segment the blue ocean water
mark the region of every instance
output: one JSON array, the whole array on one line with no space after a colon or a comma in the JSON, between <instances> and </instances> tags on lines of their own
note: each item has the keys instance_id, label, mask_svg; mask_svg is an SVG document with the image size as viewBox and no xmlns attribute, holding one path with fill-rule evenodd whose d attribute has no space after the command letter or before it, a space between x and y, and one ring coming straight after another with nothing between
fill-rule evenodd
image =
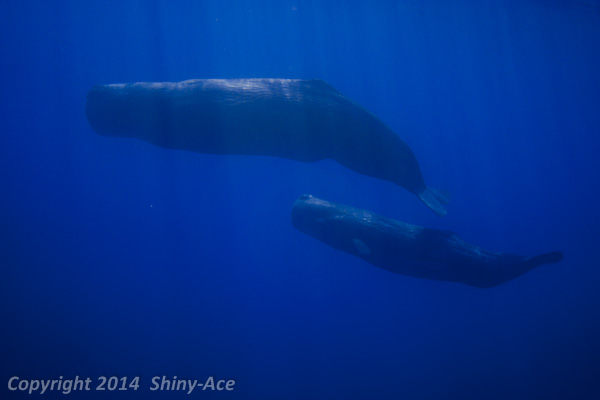
<instances>
[{"instance_id":1,"label":"blue ocean water","mask_svg":"<svg viewBox=\"0 0 600 400\"><path fill-rule=\"evenodd\" d=\"M26 392L8 390L9 379L57 379L140 376L139 390L72 392L74 398L184 398L184 392L150 391L153 376L186 379L235 379L233 392L194 391L189 397L256 399L600 399L600 283L599 242L600 6L597 2L556 0L442 1L24 1L4 0L0 7L0 118L0 305L3 399L29 397ZM447 218L439 218L413 195L391 183L361 176L329 160L308 164L267 157L207 155L162 149L138 140L101 137L91 130L84 113L86 93L93 85L122 82L255 77L323 79L382 119L414 150L428 184L453 192ZM295 198L304 193L370 210L410 223L452 231L483 248L530 256L554 250L564 251L564 262L539 268L490 290L391 274L294 230L289 217ZM43 394L46 399L66 396L56 391Z\"/></svg>"}]
</instances>

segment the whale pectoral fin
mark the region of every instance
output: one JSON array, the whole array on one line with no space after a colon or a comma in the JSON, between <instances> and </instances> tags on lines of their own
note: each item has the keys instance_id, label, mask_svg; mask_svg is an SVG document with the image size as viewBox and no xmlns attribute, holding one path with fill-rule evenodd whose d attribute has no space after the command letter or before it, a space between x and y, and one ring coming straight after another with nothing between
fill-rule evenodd
<instances>
[{"instance_id":1,"label":"whale pectoral fin","mask_svg":"<svg viewBox=\"0 0 600 400\"><path fill-rule=\"evenodd\" d=\"M444 207L444 204L447 204L450 200L450 196L448 192L430 188L427 188L417 195L429 208L430 208L440 216L444 216L448 213Z\"/></svg>"},{"instance_id":2,"label":"whale pectoral fin","mask_svg":"<svg viewBox=\"0 0 600 400\"><path fill-rule=\"evenodd\" d=\"M352 242L358 252L363 256L368 256L372 251L362 240L355 238L351 240L353 241Z\"/></svg>"}]
</instances>

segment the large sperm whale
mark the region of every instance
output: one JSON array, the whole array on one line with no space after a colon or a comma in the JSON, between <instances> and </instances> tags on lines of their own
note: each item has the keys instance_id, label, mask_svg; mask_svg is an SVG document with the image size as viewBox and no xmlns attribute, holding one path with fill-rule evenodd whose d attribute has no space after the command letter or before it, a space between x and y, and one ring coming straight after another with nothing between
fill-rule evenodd
<instances>
[{"instance_id":1,"label":"large sperm whale","mask_svg":"<svg viewBox=\"0 0 600 400\"><path fill-rule=\"evenodd\" d=\"M356 256L378 267L400 274L429 279L458 282L475 287L486 288L499 285L515 278L543 264L560 262L563 257L562 253L557 251L531 257L524 257L510 254L490 252L466 242L451 232L426 228L402 222L349 206L333 203L308 195L303 195L295 202L292 212L292 223L299 230L335 248Z\"/></svg>"},{"instance_id":2,"label":"large sperm whale","mask_svg":"<svg viewBox=\"0 0 600 400\"><path fill-rule=\"evenodd\" d=\"M375 116L321 80L267 79L209 79L178 82L145 82L94 86L87 95L86 114L93 129L101 135L132 137L142 139L161 147L213 154L238 154L276 156L304 162L332 159L358 173L392 182L417 195L423 202L440 215L447 214L443 205L448 199L443 193L426 186L418 163L411 149L389 128Z\"/></svg>"}]
</instances>

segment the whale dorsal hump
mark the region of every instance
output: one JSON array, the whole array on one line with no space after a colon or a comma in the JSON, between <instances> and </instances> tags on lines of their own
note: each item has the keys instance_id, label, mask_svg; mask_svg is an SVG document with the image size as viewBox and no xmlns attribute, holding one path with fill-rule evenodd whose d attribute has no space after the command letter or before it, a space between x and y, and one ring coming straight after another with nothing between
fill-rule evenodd
<instances>
[{"instance_id":1,"label":"whale dorsal hump","mask_svg":"<svg viewBox=\"0 0 600 400\"><path fill-rule=\"evenodd\" d=\"M335 89L335 88L325 81L320 79L312 79L304 81L312 88L323 92L332 92L338 94L340 93Z\"/></svg>"}]
</instances>

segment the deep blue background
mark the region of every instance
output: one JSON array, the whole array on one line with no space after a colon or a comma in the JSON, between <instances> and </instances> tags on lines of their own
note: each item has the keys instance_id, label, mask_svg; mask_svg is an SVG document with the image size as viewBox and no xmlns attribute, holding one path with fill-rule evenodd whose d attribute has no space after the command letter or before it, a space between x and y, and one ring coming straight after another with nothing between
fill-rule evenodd
<instances>
[{"instance_id":1,"label":"deep blue background","mask_svg":"<svg viewBox=\"0 0 600 400\"><path fill-rule=\"evenodd\" d=\"M19 397L5 385L11 376L33 379L98 375L141 376L144 388L155 374L203 379L208 376L237 379L235 392L214 394L214 398L259 399L355 398L438 399L600 399L600 246L600 161L600 7L592 1L254 1L2 1L0 8L0 262L2 398ZM92 131L84 116L85 93L95 84L239 77L321 78L380 117L413 148L430 186L448 189L454 194L447 218L439 218L410 193L392 184L355 174L330 161L307 164L272 158L205 155L161 149L141 141L101 137ZM295 230L289 221L292 204L302 192L367 209L411 223L449 230L486 249L529 255L562 249L566 259L560 264L544 266L502 286L488 290L394 275L334 249ZM184 393L137 392L70 394L74 398L185 398ZM213 397L197 390L192 396Z\"/></svg>"}]
</instances>

